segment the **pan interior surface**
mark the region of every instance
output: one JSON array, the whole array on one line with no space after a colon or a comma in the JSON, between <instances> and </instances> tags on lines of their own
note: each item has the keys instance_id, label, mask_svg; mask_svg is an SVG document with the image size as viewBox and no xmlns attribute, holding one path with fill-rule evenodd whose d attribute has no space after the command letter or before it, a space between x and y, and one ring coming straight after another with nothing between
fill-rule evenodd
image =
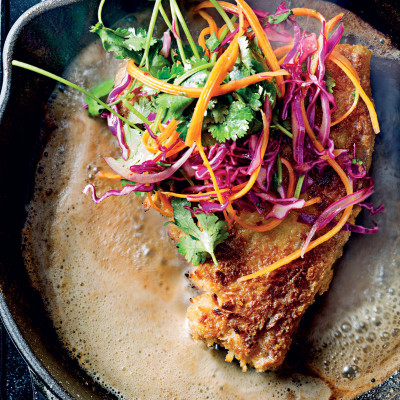
<instances>
[{"instance_id":1,"label":"pan interior surface","mask_svg":"<svg viewBox=\"0 0 400 400\"><path fill-rule=\"evenodd\" d=\"M400 219L398 190L400 178L395 168L400 152L396 139L400 93L393 84L400 79L399 54L383 36L351 14L346 12L347 29L345 41L364 44L373 48L372 87L383 132L378 136L373 164L373 175L376 180L376 199L384 199L387 212L374 218L381 228L378 236L353 236L339 264L330 290L308 315L289 355L287 369L279 373L258 374L252 371L242 374L238 366L224 363L224 353L193 343L185 324L185 312L189 298L195 294L184 276L187 266L176 254L163 226L164 220L151 213L144 215L138 197L115 198L96 206L80 192L89 181L99 186L102 192L112 187L112 183L96 180L96 170L106 168L101 156L118 154L115 145L102 122L89 119L81 109L84 99L71 90L57 87L48 106L46 120L38 144L39 162L34 161L35 182L27 208L27 217L23 233L24 259L33 289L29 289L37 309L30 321L42 312L42 301L49 319L40 316L46 325L45 336L50 333L54 354L62 355L63 365L47 362L47 369L61 381L72 357L78 383L85 370L105 391L93 383L94 394L79 390L77 383L67 388L75 396L82 392L82 398L100 398L109 394L123 398L222 398L257 398L273 394L277 398L353 398L375 385L390 376L399 364L397 351L400 340L398 333L400 281L398 274L399 254L398 223ZM113 76L120 64L104 53L97 42L85 48L66 70L66 76L84 87L90 87L102 80ZM39 319L31 327L25 318L19 318L16 322L24 327L29 344L43 363L52 358L33 344ZM333 4L307 2L330 18L340 11ZM145 11L135 13L128 22L145 27L150 15ZM359 223L372 223L365 214ZM59 338L67 351L59 350ZM252 3L257 8L266 8L264 4ZM267 6L272 10L276 4Z\"/></svg>"}]
</instances>

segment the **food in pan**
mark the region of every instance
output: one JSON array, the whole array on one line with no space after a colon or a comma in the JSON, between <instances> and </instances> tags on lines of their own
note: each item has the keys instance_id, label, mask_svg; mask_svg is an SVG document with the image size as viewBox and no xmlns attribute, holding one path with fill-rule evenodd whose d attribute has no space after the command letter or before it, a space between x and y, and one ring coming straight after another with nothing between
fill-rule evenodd
<instances>
[{"instance_id":1,"label":"food in pan","mask_svg":"<svg viewBox=\"0 0 400 400\"><path fill-rule=\"evenodd\" d=\"M105 158L111 170L98 173L101 178L120 180L123 187L97 196L94 185L90 184L84 190L97 204L109 197L134 194L144 196L145 207L153 208L170 219L170 234L177 242L178 251L195 267L189 278L203 293L194 298L188 312L189 325L195 339L204 341L207 345L220 344L228 350L226 361L239 360L243 370L249 365L260 371L276 368L282 363L300 319L317 295L327 290L332 276L332 268L351 232L375 233L378 227L368 228L354 224L361 205L373 212L381 211L364 202L373 192L374 182L368 175L374 143L374 135L380 131L371 96L369 82L369 64L371 53L365 46L339 45L343 30L341 14L328 21L316 10L302 8L288 9L283 1L274 14L253 9L242 0L235 4L212 1L200 3L192 10L210 24L200 33L197 46L176 1L170 1L171 15L167 15L161 1L156 0L148 32L140 29L113 29L105 27L101 18L102 2L99 10L99 22L91 30L100 36L105 49L120 59L126 59L114 82L105 82L90 93L76 87L88 95L87 109L91 116L99 115L105 118L121 149L121 159ZM319 34L302 30L296 20L297 16L309 16L322 22ZM160 40L153 35L158 13L169 28ZM220 28L208 12L213 7L226 23ZM36 68L14 61L14 65L27 67L71 85L71 83Z\"/></svg>"}]
</instances>

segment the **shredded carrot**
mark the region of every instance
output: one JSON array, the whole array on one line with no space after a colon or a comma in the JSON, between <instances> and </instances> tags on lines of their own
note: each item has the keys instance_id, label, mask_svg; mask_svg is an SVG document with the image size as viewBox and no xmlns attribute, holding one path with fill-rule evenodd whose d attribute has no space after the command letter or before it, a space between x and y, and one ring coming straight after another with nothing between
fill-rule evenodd
<instances>
[{"instance_id":1,"label":"shredded carrot","mask_svg":"<svg viewBox=\"0 0 400 400\"><path fill-rule=\"evenodd\" d=\"M238 279L239 283L240 282L255 278L265 274L273 271L301 257L302 250L301 248L296 251L272 264L267 267L260 270L255 273L244 276ZM339 221L332 230L331 230L317 239L311 242L305 251L307 252L313 249L331 238L337 234L343 227L347 221L350 215L352 210L352 206L347 207Z\"/></svg>"},{"instance_id":2,"label":"shredded carrot","mask_svg":"<svg viewBox=\"0 0 400 400\"><path fill-rule=\"evenodd\" d=\"M295 177L293 168L290 162L284 158L282 156L281 159L282 164L284 164L288 170L289 176L289 183L287 191L287 197L291 197L294 195L295 189Z\"/></svg>"},{"instance_id":3,"label":"shredded carrot","mask_svg":"<svg viewBox=\"0 0 400 400\"><path fill-rule=\"evenodd\" d=\"M340 22L344 15L344 13L340 13L327 22L325 28L325 34L326 36L331 32L338 22Z\"/></svg>"},{"instance_id":4,"label":"shredded carrot","mask_svg":"<svg viewBox=\"0 0 400 400\"><path fill-rule=\"evenodd\" d=\"M147 195L147 199L151 207L155 209L156 211L165 216L170 218L173 217L174 214L169 211L165 211L158 207L153 200L151 192L148 192ZM158 196L158 192L156 192L156 199Z\"/></svg>"},{"instance_id":5,"label":"shredded carrot","mask_svg":"<svg viewBox=\"0 0 400 400\"><path fill-rule=\"evenodd\" d=\"M356 88L367 107L369 112L373 128L376 134L380 133L380 129L378 120L374 105L361 86L357 78L351 71L348 65L350 62L344 57L334 50L330 56L330 58L338 67L342 69L345 74L349 77L353 84ZM342 60L345 59L346 61Z\"/></svg>"},{"instance_id":6,"label":"shredded carrot","mask_svg":"<svg viewBox=\"0 0 400 400\"><path fill-rule=\"evenodd\" d=\"M166 209L169 214L171 214L171 218L173 222L174 219L174 213L173 208L167 196L166 196L161 192L157 192L159 193L163 208Z\"/></svg>"},{"instance_id":7,"label":"shredded carrot","mask_svg":"<svg viewBox=\"0 0 400 400\"><path fill-rule=\"evenodd\" d=\"M202 10L199 10L198 12L209 24L210 30L210 34L214 34L213 33L217 34L218 29L216 24L213 18L206 12Z\"/></svg>"},{"instance_id":8,"label":"shredded carrot","mask_svg":"<svg viewBox=\"0 0 400 400\"><path fill-rule=\"evenodd\" d=\"M186 87L170 84L164 81L158 79L139 69L132 60L130 60L127 67L127 72L133 77L144 84L154 89L159 90L165 93L193 98L199 98L202 92L203 88L198 88ZM274 77L285 76L290 74L282 69L270 72L264 72L252 75L217 87L212 96L217 96L224 95L259 82L266 80L270 80Z\"/></svg>"},{"instance_id":9,"label":"shredded carrot","mask_svg":"<svg viewBox=\"0 0 400 400\"><path fill-rule=\"evenodd\" d=\"M203 195L206 195L211 196L207 199L209 200L213 200L212 196L216 196L218 194L214 191L210 191L206 193L189 194L191 195L177 193L173 192L161 192L167 196L188 199L186 198L190 197L190 200L195 202L197 201L206 200ZM224 193L232 191L232 192L240 190L247 184L243 183L229 188L220 189L220 194Z\"/></svg>"},{"instance_id":10,"label":"shredded carrot","mask_svg":"<svg viewBox=\"0 0 400 400\"><path fill-rule=\"evenodd\" d=\"M289 255L262 269L252 274L241 277L238 281L244 281L258 277L275 270L301 257L303 251L302 247ZM353 207L352 205L345 209L340 219L333 229L332 229L325 234L311 242L305 250L304 253L308 252L336 235L342 228L347 221L351 214ZM327 156L327 161L338 174L340 177L346 189L347 195L352 194L353 190L352 185L346 174L336 161ZM309 124L304 105L304 98L301 101L301 109L305 125L306 131L312 142L318 151L322 152L325 149L317 139Z\"/></svg>"},{"instance_id":11,"label":"shredded carrot","mask_svg":"<svg viewBox=\"0 0 400 400\"><path fill-rule=\"evenodd\" d=\"M326 21L323 15L321 14L317 11L312 9L304 8L293 8L292 11L294 16L303 16L310 17L318 19L321 23L325 21Z\"/></svg>"},{"instance_id":12,"label":"shredded carrot","mask_svg":"<svg viewBox=\"0 0 400 400\"><path fill-rule=\"evenodd\" d=\"M198 147L200 154L202 153L201 144L201 134L204 115L210 100L213 97L215 90L226 77L228 73L233 66L237 59L239 51L238 40L242 33L243 32L239 32L232 41L229 46L218 60L211 71L206 83L202 89L201 94L195 108L187 134L186 141L185 140L186 145L191 146L194 142L198 142Z\"/></svg>"},{"instance_id":13,"label":"shredded carrot","mask_svg":"<svg viewBox=\"0 0 400 400\"><path fill-rule=\"evenodd\" d=\"M229 12L233 14L239 14L239 8L236 6L230 3L222 1L218 1L218 3L224 10ZM214 8L214 5L209 1L205 1L201 3L194 7L193 12L197 12L202 9L207 8Z\"/></svg>"},{"instance_id":14,"label":"shredded carrot","mask_svg":"<svg viewBox=\"0 0 400 400\"><path fill-rule=\"evenodd\" d=\"M305 202L305 203L304 207L308 207L315 204L321 203L321 201L322 201L320 197L316 197L314 198L309 200Z\"/></svg>"},{"instance_id":15,"label":"shredded carrot","mask_svg":"<svg viewBox=\"0 0 400 400\"><path fill-rule=\"evenodd\" d=\"M357 89L355 89L355 91L354 100L352 105L343 115L339 117L333 122L332 122L330 126L332 127L336 125L345 119L353 112L357 105L359 100L360 95Z\"/></svg>"},{"instance_id":16,"label":"shredded carrot","mask_svg":"<svg viewBox=\"0 0 400 400\"><path fill-rule=\"evenodd\" d=\"M315 148L321 153L325 150L322 144L318 140L315 135L310 126L307 116L304 103L304 97L301 100L301 109L306 131L312 142ZM331 166L339 175L346 189L347 195L353 193L352 185L346 174L337 162L329 157L327 157L327 161Z\"/></svg>"},{"instance_id":17,"label":"shredded carrot","mask_svg":"<svg viewBox=\"0 0 400 400\"><path fill-rule=\"evenodd\" d=\"M280 219L274 218L269 220L266 224L262 225L250 225L246 223L237 216L236 212L232 209L233 210L229 210L231 216L234 220L236 222L241 226L247 229L258 232L265 232L273 229L282 223L284 219ZM292 197L294 193L295 189L295 178L293 169L289 161L282 157L281 158L281 162L287 167L289 174L289 183L287 193L287 197ZM319 197L306 202L305 207L321 201Z\"/></svg>"},{"instance_id":18,"label":"shredded carrot","mask_svg":"<svg viewBox=\"0 0 400 400\"><path fill-rule=\"evenodd\" d=\"M286 45L276 48L274 51L274 53L277 58L281 57L285 55L293 48L293 44L288 44L290 45ZM280 61L279 64L281 64Z\"/></svg>"},{"instance_id":19,"label":"shredded carrot","mask_svg":"<svg viewBox=\"0 0 400 400\"><path fill-rule=\"evenodd\" d=\"M242 190L230 197L229 196L229 201L231 202L244 196L253 186L259 174L261 167L261 163L260 166L252 173L250 178L246 185ZM268 143L269 139L269 126L265 114L261 110L263 122L264 127L261 148L261 152L260 159L263 160Z\"/></svg>"},{"instance_id":20,"label":"shredded carrot","mask_svg":"<svg viewBox=\"0 0 400 400\"><path fill-rule=\"evenodd\" d=\"M154 154L156 154L158 150L149 144L150 136L146 129L142 136L142 142L148 151Z\"/></svg>"},{"instance_id":21,"label":"shredded carrot","mask_svg":"<svg viewBox=\"0 0 400 400\"><path fill-rule=\"evenodd\" d=\"M206 45L206 43L205 36L210 34L211 30L210 27L207 27L202 30L198 38L199 47L200 45L203 49L205 51L207 50Z\"/></svg>"},{"instance_id":22,"label":"shredded carrot","mask_svg":"<svg viewBox=\"0 0 400 400\"><path fill-rule=\"evenodd\" d=\"M274 218L270 219L266 224L262 225L252 225L248 224L238 217L235 211L232 209L233 211L230 210L229 212L234 221L244 228L247 229L257 232L264 232L269 231L275 228L279 225L284 221L284 219L280 219ZM303 207L304 208L312 205L321 202L321 198L320 197L316 197L316 198L310 200L306 202L305 203Z\"/></svg>"},{"instance_id":23,"label":"shredded carrot","mask_svg":"<svg viewBox=\"0 0 400 400\"><path fill-rule=\"evenodd\" d=\"M152 153L155 154L159 153L159 146L161 146L165 140L169 139L165 145L167 147L171 145L175 141L179 135L176 132L176 128L179 122L173 119L166 128L162 127L163 132L156 138L155 142L155 146L149 144L150 139L152 140L148 131L147 130L143 133L142 137L142 141L147 150Z\"/></svg>"},{"instance_id":24,"label":"shredded carrot","mask_svg":"<svg viewBox=\"0 0 400 400\"><path fill-rule=\"evenodd\" d=\"M203 148L203 147L200 142L200 144L197 144L198 148L204 164L208 170L210 174L211 179L213 183L216 194L218 199L221 204L224 204L225 201L222 195L221 190L218 185L214 172L211 167Z\"/></svg>"},{"instance_id":25,"label":"shredded carrot","mask_svg":"<svg viewBox=\"0 0 400 400\"><path fill-rule=\"evenodd\" d=\"M310 71L314 76L315 74L318 66L320 54L322 50L324 37L323 35L319 35L318 42L318 48L316 52L312 55L310 66Z\"/></svg>"},{"instance_id":26,"label":"shredded carrot","mask_svg":"<svg viewBox=\"0 0 400 400\"><path fill-rule=\"evenodd\" d=\"M244 14L249 22L258 41L258 45L260 46L263 53L269 66L272 71L276 71L280 69L278 61L273 51L267 36L256 15L250 6L243 0L236 0L237 4L243 9ZM281 97L283 97L285 93L285 88L283 84L283 78L279 76L275 78L281 92Z\"/></svg>"},{"instance_id":27,"label":"shredded carrot","mask_svg":"<svg viewBox=\"0 0 400 400\"><path fill-rule=\"evenodd\" d=\"M98 172L96 176L99 178L113 179L118 180L122 179L123 178L119 175L115 174L111 172L102 171L102 170Z\"/></svg>"}]
</instances>

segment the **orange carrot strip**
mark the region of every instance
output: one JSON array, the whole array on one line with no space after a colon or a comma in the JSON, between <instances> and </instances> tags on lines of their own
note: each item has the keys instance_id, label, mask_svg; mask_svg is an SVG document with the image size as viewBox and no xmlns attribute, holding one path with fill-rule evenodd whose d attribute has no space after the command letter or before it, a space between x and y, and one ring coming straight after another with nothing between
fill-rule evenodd
<instances>
[{"instance_id":1,"label":"orange carrot strip","mask_svg":"<svg viewBox=\"0 0 400 400\"><path fill-rule=\"evenodd\" d=\"M283 219L279 219L273 218L269 220L266 224L262 225L252 225L248 224L238 217L234 209L232 214L230 210L230 214L234 221L244 228L257 232L264 232L269 231L273 229L279 225L285 220ZM304 208L317 203L321 202L321 198L317 197L306 202L303 207Z\"/></svg>"},{"instance_id":2,"label":"orange carrot strip","mask_svg":"<svg viewBox=\"0 0 400 400\"><path fill-rule=\"evenodd\" d=\"M262 269L252 274L241 277L238 281L244 281L249 280L273 271L301 257L302 253L302 247L289 255ZM340 219L333 229L332 229L325 234L311 242L305 250L305 253L320 245L334 236L339 232L347 221L351 214L353 207L352 205L345 209ZM325 149L315 136L309 124L304 105L304 99L301 100L301 109L305 125L306 131L312 142L319 152L321 152ZM348 195L353 193L352 185L346 174L336 161L328 157L327 161L334 169L337 172L345 186L347 194Z\"/></svg>"},{"instance_id":3,"label":"orange carrot strip","mask_svg":"<svg viewBox=\"0 0 400 400\"><path fill-rule=\"evenodd\" d=\"M236 6L230 3L222 1L218 1L219 4L224 10L229 12L233 14L239 14L239 8ZM214 5L209 1L205 1L201 3L194 7L193 12L197 12L202 9L207 8L214 8Z\"/></svg>"},{"instance_id":4,"label":"orange carrot strip","mask_svg":"<svg viewBox=\"0 0 400 400\"><path fill-rule=\"evenodd\" d=\"M146 129L142 136L142 142L148 151L154 154L158 153L156 152L159 150L149 144L150 136Z\"/></svg>"},{"instance_id":5,"label":"orange carrot strip","mask_svg":"<svg viewBox=\"0 0 400 400\"><path fill-rule=\"evenodd\" d=\"M158 207L153 200L151 193L152 192L148 192L147 195L147 199L150 204L150 206L156 210L156 211L165 216L171 218L169 217L173 217L174 214L167 211L165 211ZM157 193L156 191L156 197L157 195L158 191Z\"/></svg>"},{"instance_id":6,"label":"orange carrot strip","mask_svg":"<svg viewBox=\"0 0 400 400\"><path fill-rule=\"evenodd\" d=\"M340 13L327 22L325 28L325 35L327 36L333 29L339 21L343 18L344 14L345 13Z\"/></svg>"},{"instance_id":7,"label":"orange carrot strip","mask_svg":"<svg viewBox=\"0 0 400 400\"><path fill-rule=\"evenodd\" d=\"M231 202L244 196L253 186L259 174L260 168L261 170L261 164L251 175L251 176L245 187L240 191L234 195L230 197L229 198L230 203ZM269 126L267 122L265 114L261 111L264 126L262 142L261 147L261 160L263 160L267 146L268 146L269 136Z\"/></svg>"},{"instance_id":8,"label":"orange carrot strip","mask_svg":"<svg viewBox=\"0 0 400 400\"><path fill-rule=\"evenodd\" d=\"M111 172L102 171L102 170L98 172L96 176L99 178L112 179L118 180L123 178L119 175L115 174Z\"/></svg>"},{"instance_id":9,"label":"orange carrot strip","mask_svg":"<svg viewBox=\"0 0 400 400\"><path fill-rule=\"evenodd\" d=\"M307 117L305 108L304 103L304 97L301 101L301 109L304 121L306 131L311 140L313 144L319 152L323 152L325 147L319 142L311 128ZM339 175L346 189L347 195L352 194L353 190L352 185L346 174L337 162L329 157L327 157L327 161L331 166Z\"/></svg>"},{"instance_id":10,"label":"orange carrot strip","mask_svg":"<svg viewBox=\"0 0 400 400\"><path fill-rule=\"evenodd\" d=\"M355 93L354 100L352 105L343 115L338 118L333 122L332 122L330 126L332 127L336 125L342 121L346 118L353 112L356 107L357 106L360 95L357 89L356 88Z\"/></svg>"},{"instance_id":11,"label":"orange carrot strip","mask_svg":"<svg viewBox=\"0 0 400 400\"><path fill-rule=\"evenodd\" d=\"M164 194L168 196L182 198L187 199L188 196L190 196L191 201L197 201L204 200L203 196L205 195L209 195L210 196L209 200L213 200L212 196L215 196L217 193L214 191L209 191L211 192L203 193L191 194L189 195L176 193L174 192L161 192ZM234 186L231 188L220 189L220 192L223 193L231 191L234 191L242 189L246 184L247 183L245 183L238 185ZM195 198L197 197L198 199Z\"/></svg>"},{"instance_id":12,"label":"orange carrot strip","mask_svg":"<svg viewBox=\"0 0 400 400\"><path fill-rule=\"evenodd\" d=\"M218 199L221 204L224 204L225 202L224 198L222 197L221 190L218 185L214 172L211 167L203 148L201 144L201 143L197 145L198 148L204 164L208 170L210 174L214 187Z\"/></svg>"},{"instance_id":13,"label":"orange carrot strip","mask_svg":"<svg viewBox=\"0 0 400 400\"><path fill-rule=\"evenodd\" d=\"M290 162L284 158L282 156L281 159L282 164L284 164L288 170L289 176L289 183L287 191L287 195L288 197L292 197L294 195L295 189L295 177L293 168Z\"/></svg>"},{"instance_id":14,"label":"orange carrot strip","mask_svg":"<svg viewBox=\"0 0 400 400\"><path fill-rule=\"evenodd\" d=\"M172 220L174 220L174 213L173 208L168 198L161 192L157 192L160 194L160 198L162 203L162 205L167 211L171 216Z\"/></svg>"},{"instance_id":15,"label":"orange carrot strip","mask_svg":"<svg viewBox=\"0 0 400 400\"><path fill-rule=\"evenodd\" d=\"M274 53L277 58L282 57L283 55L287 56L285 55L293 48L293 44L288 44L290 45L286 45L276 48L274 51ZM280 61L279 64L281 64Z\"/></svg>"},{"instance_id":16,"label":"orange carrot strip","mask_svg":"<svg viewBox=\"0 0 400 400\"><path fill-rule=\"evenodd\" d=\"M258 41L258 45L260 46L263 53L269 66L272 71L276 71L280 69L278 61L273 51L267 36L256 15L249 5L243 0L236 0L237 4L243 9L244 14L249 22ZM282 84L284 79L280 76L276 77L276 81L280 89L281 97L283 97L285 92L285 88Z\"/></svg>"},{"instance_id":17,"label":"orange carrot strip","mask_svg":"<svg viewBox=\"0 0 400 400\"><path fill-rule=\"evenodd\" d=\"M198 38L199 47L200 46L202 47L205 52L206 50L206 43L205 36L210 34L210 27L207 27L202 30Z\"/></svg>"},{"instance_id":18,"label":"orange carrot strip","mask_svg":"<svg viewBox=\"0 0 400 400\"><path fill-rule=\"evenodd\" d=\"M321 23L325 21L326 21L323 15L318 12L315 10L310 9L306 8L293 8L292 11L294 16L303 16L310 17L318 19Z\"/></svg>"},{"instance_id":19,"label":"orange carrot strip","mask_svg":"<svg viewBox=\"0 0 400 400\"><path fill-rule=\"evenodd\" d=\"M249 280L273 271L297 259L301 256L302 250L301 248L272 264L267 267L260 270L255 273L244 276L238 279L239 282ZM305 251L307 252L313 249L331 238L339 232L343 227L347 221L350 215L352 210L352 205L351 207L346 208L342 216L339 221L332 230L331 230L317 239L311 242Z\"/></svg>"},{"instance_id":20,"label":"orange carrot strip","mask_svg":"<svg viewBox=\"0 0 400 400\"><path fill-rule=\"evenodd\" d=\"M329 58L340 68L342 69L345 74L349 77L353 84L356 88L367 107L369 112L373 128L376 134L380 133L380 129L378 120L374 105L361 86L357 78L351 71L347 64L351 64L346 58L346 63L342 58L338 56L342 56L334 50Z\"/></svg>"},{"instance_id":21,"label":"orange carrot strip","mask_svg":"<svg viewBox=\"0 0 400 400\"><path fill-rule=\"evenodd\" d=\"M217 34L217 30L218 30L217 26L213 18L206 12L202 10L199 10L198 12L209 24L210 30L210 34L214 34L213 33Z\"/></svg>"},{"instance_id":22,"label":"orange carrot strip","mask_svg":"<svg viewBox=\"0 0 400 400\"><path fill-rule=\"evenodd\" d=\"M310 17L318 19L321 23L326 22L326 21L322 14L321 14L315 10L310 9L306 8L295 8L293 9L292 9L294 17L295 16L303 16ZM318 43L319 43L318 49L314 54L311 62L310 69L312 74L315 74L317 68L318 62L318 55L321 50L322 46L322 41L323 39L321 35L320 35L318 39ZM324 32L326 35L326 25L325 28Z\"/></svg>"},{"instance_id":23,"label":"orange carrot strip","mask_svg":"<svg viewBox=\"0 0 400 400\"><path fill-rule=\"evenodd\" d=\"M139 69L132 60L130 60L127 67L127 72L133 77L144 84L154 89L159 90L165 93L193 98L199 98L202 92L203 88L196 88L186 87L170 84L164 81L158 79ZM264 72L256 74L250 76L236 81L232 81L226 84L217 87L212 96L217 96L224 95L259 82L266 80L270 80L274 77L285 76L290 74L286 71L282 69L272 72Z\"/></svg>"},{"instance_id":24,"label":"orange carrot strip","mask_svg":"<svg viewBox=\"0 0 400 400\"><path fill-rule=\"evenodd\" d=\"M237 59L239 52L238 40L242 33L243 32L239 32L232 41L227 49L218 60L211 71L206 83L202 91L193 113L192 118L187 134L185 144L191 147L195 141L198 143L198 148L201 155L202 152L201 137L201 133L204 115L210 100L213 96L216 89L226 77L228 72L233 66Z\"/></svg>"}]
</instances>

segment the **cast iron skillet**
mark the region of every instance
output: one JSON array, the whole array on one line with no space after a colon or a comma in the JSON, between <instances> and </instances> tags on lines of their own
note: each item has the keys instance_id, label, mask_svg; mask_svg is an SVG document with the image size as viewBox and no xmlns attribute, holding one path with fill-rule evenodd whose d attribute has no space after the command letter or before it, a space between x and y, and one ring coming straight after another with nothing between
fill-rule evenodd
<instances>
[{"instance_id":1,"label":"cast iron skillet","mask_svg":"<svg viewBox=\"0 0 400 400\"><path fill-rule=\"evenodd\" d=\"M10 60L15 58L60 74L78 52L95 38L89 31L89 27L95 22L98 0L49 0L32 8L21 17L10 31L3 53L4 77L0 101L0 205L1 215L0 238L0 311L4 325L31 369L51 392L61 399L109 399L114 397L93 381L64 350L45 312L40 296L31 288L21 255L21 231L25 218L24 206L30 199L36 162L39 155L42 139L39 134L46 104L55 85L53 81L16 69L11 70ZM355 12L378 29L391 36L394 43L400 44L399 17L395 7L398 0L383 2L376 0L362 1L335 1ZM148 2L119 0L113 2L104 10L107 22L111 24L122 17L125 13L139 11ZM400 393L398 373L376 389L362 396L363 399L383 399L394 387L396 393Z\"/></svg>"}]
</instances>

